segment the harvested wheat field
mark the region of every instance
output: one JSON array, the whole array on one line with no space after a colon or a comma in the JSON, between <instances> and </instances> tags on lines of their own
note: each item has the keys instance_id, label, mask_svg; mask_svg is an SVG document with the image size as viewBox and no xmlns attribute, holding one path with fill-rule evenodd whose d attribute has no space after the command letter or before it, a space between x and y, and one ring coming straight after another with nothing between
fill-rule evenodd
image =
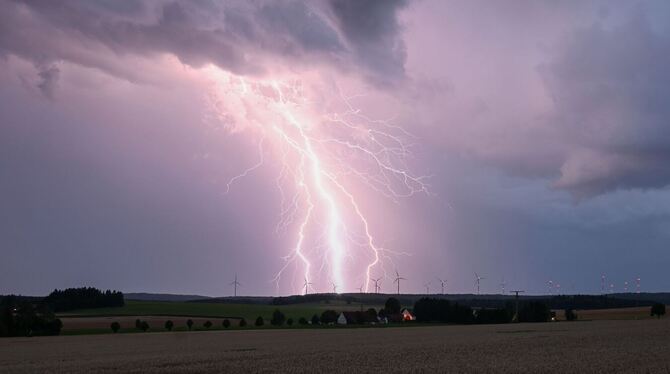
<instances>
[{"instance_id":1,"label":"harvested wheat field","mask_svg":"<svg viewBox=\"0 0 670 374\"><path fill-rule=\"evenodd\" d=\"M462 326L433 326L388 328L267 330L157 333L0 339L0 367L4 373L48 372L87 373L93 372L158 373L245 372L290 372L294 373L321 372L384 372L561 373L568 372L591 373L667 373L670 369L670 320L560 322L556 323Z\"/></svg>"}]
</instances>

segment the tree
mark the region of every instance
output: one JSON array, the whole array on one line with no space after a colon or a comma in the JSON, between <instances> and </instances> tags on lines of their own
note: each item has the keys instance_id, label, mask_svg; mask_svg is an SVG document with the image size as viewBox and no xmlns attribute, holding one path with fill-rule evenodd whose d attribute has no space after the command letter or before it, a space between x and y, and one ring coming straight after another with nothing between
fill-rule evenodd
<instances>
[{"instance_id":1,"label":"tree","mask_svg":"<svg viewBox=\"0 0 670 374\"><path fill-rule=\"evenodd\" d=\"M142 321L140 327L143 332L146 332L150 327L147 321Z\"/></svg>"},{"instance_id":2,"label":"tree","mask_svg":"<svg viewBox=\"0 0 670 374\"><path fill-rule=\"evenodd\" d=\"M664 304L660 303L655 303L651 308L651 316L657 316L660 320L661 316L665 315L666 310L666 306Z\"/></svg>"},{"instance_id":3,"label":"tree","mask_svg":"<svg viewBox=\"0 0 670 374\"><path fill-rule=\"evenodd\" d=\"M316 314L314 314L311 319L312 326L313 325L318 325L320 322L319 316Z\"/></svg>"},{"instance_id":4,"label":"tree","mask_svg":"<svg viewBox=\"0 0 670 374\"><path fill-rule=\"evenodd\" d=\"M189 331L191 330L194 323L193 320L189 319L188 319L186 323L187 327L188 327Z\"/></svg>"},{"instance_id":5,"label":"tree","mask_svg":"<svg viewBox=\"0 0 670 374\"><path fill-rule=\"evenodd\" d=\"M325 310L322 314L320 319L322 323L327 324L334 323L336 322L339 315L336 311L332 310Z\"/></svg>"},{"instance_id":6,"label":"tree","mask_svg":"<svg viewBox=\"0 0 670 374\"><path fill-rule=\"evenodd\" d=\"M207 329L208 329L212 326L212 322L208 320L202 325Z\"/></svg>"},{"instance_id":7,"label":"tree","mask_svg":"<svg viewBox=\"0 0 670 374\"><path fill-rule=\"evenodd\" d=\"M394 298L395 297L390 297L390 298L386 300L384 308L387 314L396 314L400 313L401 309L401 305L398 299Z\"/></svg>"},{"instance_id":8,"label":"tree","mask_svg":"<svg viewBox=\"0 0 670 374\"><path fill-rule=\"evenodd\" d=\"M169 331L172 331L172 329L174 325L173 321L169 320L168 319L165 323L164 327Z\"/></svg>"},{"instance_id":9,"label":"tree","mask_svg":"<svg viewBox=\"0 0 670 374\"><path fill-rule=\"evenodd\" d=\"M243 318L241 318L239 322L239 326L241 327L245 327L247 324L246 320Z\"/></svg>"},{"instance_id":10,"label":"tree","mask_svg":"<svg viewBox=\"0 0 670 374\"><path fill-rule=\"evenodd\" d=\"M280 311L277 308L273 313L272 318L270 322L273 326L280 326L284 323L286 318L284 314Z\"/></svg>"},{"instance_id":11,"label":"tree","mask_svg":"<svg viewBox=\"0 0 670 374\"><path fill-rule=\"evenodd\" d=\"M520 309L519 314L519 322L546 322L550 320L551 316L551 312L549 308L545 303L537 301L533 301L526 304Z\"/></svg>"},{"instance_id":12,"label":"tree","mask_svg":"<svg viewBox=\"0 0 670 374\"><path fill-rule=\"evenodd\" d=\"M257 318L255 322L255 326L262 326L264 325L264 321L262 317L261 316L257 317Z\"/></svg>"},{"instance_id":13,"label":"tree","mask_svg":"<svg viewBox=\"0 0 670 374\"><path fill-rule=\"evenodd\" d=\"M288 326L292 326L294 321L293 320L292 318L288 318L286 321L286 323Z\"/></svg>"},{"instance_id":14,"label":"tree","mask_svg":"<svg viewBox=\"0 0 670 374\"><path fill-rule=\"evenodd\" d=\"M574 310L570 308L566 308L568 309L565 309L565 317L567 321L573 321L578 319L578 317Z\"/></svg>"},{"instance_id":15,"label":"tree","mask_svg":"<svg viewBox=\"0 0 670 374\"><path fill-rule=\"evenodd\" d=\"M300 317L298 321L298 322L300 325L304 325L308 324L308 322L305 317Z\"/></svg>"},{"instance_id":16,"label":"tree","mask_svg":"<svg viewBox=\"0 0 670 374\"><path fill-rule=\"evenodd\" d=\"M222 323L222 326L225 328L229 328L231 324L229 320L228 319L224 319Z\"/></svg>"},{"instance_id":17,"label":"tree","mask_svg":"<svg viewBox=\"0 0 670 374\"><path fill-rule=\"evenodd\" d=\"M110 326L113 333L117 333L120 329L120 327L121 327L119 323L115 321L116 322L112 322Z\"/></svg>"}]
</instances>

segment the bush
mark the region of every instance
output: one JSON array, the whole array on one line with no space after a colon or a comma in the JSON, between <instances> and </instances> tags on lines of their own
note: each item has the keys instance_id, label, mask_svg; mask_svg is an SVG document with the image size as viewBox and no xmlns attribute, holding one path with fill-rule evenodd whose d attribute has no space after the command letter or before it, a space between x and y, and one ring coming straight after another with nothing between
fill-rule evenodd
<instances>
[{"instance_id":1,"label":"bush","mask_svg":"<svg viewBox=\"0 0 670 374\"><path fill-rule=\"evenodd\" d=\"M334 323L336 322L339 315L340 314L333 310L325 310L322 314L320 319L322 323L327 324Z\"/></svg>"},{"instance_id":2,"label":"bush","mask_svg":"<svg viewBox=\"0 0 670 374\"><path fill-rule=\"evenodd\" d=\"M660 319L666 312L666 307L664 304L660 303L655 303L651 308L651 316L656 316Z\"/></svg>"},{"instance_id":3,"label":"bush","mask_svg":"<svg viewBox=\"0 0 670 374\"><path fill-rule=\"evenodd\" d=\"M311 319L311 323L314 325L318 325L320 322L319 316L316 314L314 314Z\"/></svg>"},{"instance_id":4,"label":"bush","mask_svg":"<svg viewBox=\"0 0 670 374\"><path fill-rule=\"evenodd\" d=\"M174 324L171 320L167 320L165 323L164 327L169 331L172 331L172 329L174 325Z\"/></svg>"},{"instance_id":5,"label":"bush","mask_svg":"<svg viewBox=\"0 0 670 374\"><path fill-rule=\"evenodd\" d=\"M211 328L212 324L212 322L208 320L202 325L207 329Z\"/></svg>"},{"instance_id":6,"label":"bush","mask_svg":"<svg viewBox=\"0 0 670 374\"><path fill-rule=\"evenodd\" d=\"M222 323L222 326L225 328L229 328L231 324L229 320L228 319L224 319Z\"/></svg>"},{"instance_id":7,"label":"bush","mask_svg":"<svg viewBox=\"0 0 670 374\"><path fill-rule=\"evenodd\" d=\"M245 327L247 324L246 320L243 317L241 320L240 318L239 326L241 327Z\"/></svg>"},{"instance_id":8,"label":"bush","mask_svg":"<svg viewBox=\"0 0 670 374\"><path fill-rule=\"evenodd\" d=\"M546 322L550 320L551 316L551 312L548 306L541 302L537 301L533 301L525 304L519 311L519 322Z\"/></svg>"},{"instance_id":9,"label":"bush","mask_svg":"<svg viewBox=\"0 0 670 374\"><path fill-rule=\"evenodd\" d=\"M385 306L384 308L387 314L396 314L400 313L401 309L401 305L398 299L391 297L385 302Z\"/></svg>"},{"instance_id":10,"label":"bush","mask_svg":"<svg viewBox=\"0 0 670 374\"><path fill-rule=\"evenodd\" d=\"M578 319L578 317L576 313L575 313L573 309L567 308L569 309L565 309L565 317L567 321L574 321Z\"/></svg>"},{"instance_id":11,"label":"bush","mask_svg":"<svg viewBox=\"0 0 670 374\"><path fill-rule=\"evenodd\" d=\"M189 331L191 330L194 323L193 320L189 319L188 319L186 323L187 327L189 330Z\"/></svg>"},{"instance_id":12,"label":"bush","mask_svg":"<svg viewBox=\"0 0 670 374\"><path fill-rule=\"evenodd\" d=\"M120 329L121 327L119 323L115 321L111 323L110 327L113 332L113 333L117 333Z\"/></svg>"},{"instance_id":13,"label":"bush","mask_svg":"<svg viewBox=\"0 0 670 374\"><path fill-rule=\"evenodd\" d=\"M292 326L294 321L293 320L292 318L288 318L286 321L286 323L288 326Z\"/></svg>"},{"instance_id":14,"label":"bush","mask_svg":"<svg viewBox=\"0 0 670 374\"><path fill-rule=\"evenodd\" d=\"M264 325L264 321L262 317L260 315L255 321L255 326L262 326Z\"/></svg>"},{"instance_id":15,"label":"bush","mask_svg":"<svg viewBox=\"0 0 670 374\"><path fill-rule=\"evenodd\" d=\"M308 323L308 322L305 317L300 317L298 321L299 324L302 325L307 325Z\"/></svg>"},{"instance_id":16,"label":"bush","mask_svg":"<svg viewBox=\"0 0 670 374\"><path fill-rule=\"evenodd\" d=\"M146 332L150 327L147 321L142 321L140 327L143 332Z\"/></svg>"},{"instance_id":17,"label":"bush","mask_svg":"<svg viewBox=\"0 0 670 374\"><path fill-rule=\"evenodd\" d=\"M285 321L285 316L282 312L277 309L273 312L272 318L270 322L273 326L282 326Z\"/></svg>"},{"instance_id":18,"label":"bush","mask_svg":"<svg viewBox=\"0 0 670 374\"><path fill-rule=\"evenodd\" d=\"M499 324L508 323L511 321L511 317L508 313L506 309L479 309L476 314L476 318L475 319L476 323L485 324Z\"/></svg>"},{"instance_id":19,"label":"bush","mask_svg":"<svg viewBox=\"0 0 670 374\"><path fill-rule=\"evenodd\" d=\"M464 324L472 323L474 320L472 309L466 306L462 306L456 303L452 304L447 300L431 298L420 298L414 305L413 311L417 321L422 322L438 322ZM486 314L486 318L490 315ZM380 315L382 314L380 310Z\"/></svg>"},{"instance_id":20,"label":"bush","mask_svg":"<svg viewBox=\"0 0 670 374\"><path fill-rule=\"evenodd\" d=\"M140 319L136 319L135 322L135 328L139 330L141 330L142 326L142 321Z\"/></svg>"}]
</instances>

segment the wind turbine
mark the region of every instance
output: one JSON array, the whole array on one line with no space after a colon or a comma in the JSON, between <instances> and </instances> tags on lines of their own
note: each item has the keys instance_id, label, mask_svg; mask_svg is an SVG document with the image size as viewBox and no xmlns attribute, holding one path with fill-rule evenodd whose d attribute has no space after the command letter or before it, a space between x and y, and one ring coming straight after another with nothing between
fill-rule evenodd
<instances>
[{"instance_id":1,"label":"wind turbine","mask_svg":"<svg viewBox=\"0 0 670 374\"><path fill-rule=\"evenodd\" d=\"M360 290L359 291L359 293L363 293L363 286L362 285L356 289Z\"/></svg>"},{"instance_id":2,"label":"wind turbine","mask_svg":"<svg viewBox=\"0 0 670 374\"><path fill-rule=\"evenodd\" d=\"M332 283L333 289L333 293L337 294L337 283L336 285L333 281Z\"/></svg>"},{"instance_id":3,"label":"wind turbine","mask_svg":"<svg viewBox=\"0 0 670 374\"><path fill-rule=\"evenodd\" d=\"M382 278L383 277L380 277L376 279L372 278L370 279L374 282L375 286L375 293L378 294L380 289L379 282Z\"/></svg>"},{"instance_id":4,"label":"wind turbine","mask_svg":"<svg viewBox=\"0 0 670 374\"><path fill-rule=\"evenodd\" d=\"M601 293L604 294L605 292L605 286L606 278L605 274L602 274L601 277Z\"/></svg>"},{"instance_id":5,"label":"wind turbine","mask_svg":"<svg viewBox=\"0 0 670 374\"><path fill-rule=\"evenodd\" d=\"M636 293L639 294L640 292L640 287L641 279L642 278L638 277L636 279Z\"/></svg>"},{"instance_id":6,"label":"wind turbine","mask_svg":"<svg viewBox=\"0 0 670 374\"><path fill-rule=\"evenodd\" d=\"M628 281L624 281L624 292L627 293L628 291Z\"/></svg>"},{"instance_id":7,"label":"wind turbine","mask_svg":"<svg viewBox=\"0 0 670 374\"><path fill-rule=\"evenodd\" d=\"M474 275L475 273L477 288L477 293L479 296L480 292L480 281L486 278L482 277L480 277L475 271Z\"/></svg>"},{"instance_id":8,"label":"wind turbine","mask_svg":"<svg viewBox=\"0 0 670 374\"><path fill-rule=\"evenodd\" d=\"M505 293L506 283L504 279L505 278L503 278L500 284L503 296Z\"/></svg>"},{"instance_id":9,"label":"wind turbine","mask_svg":"<svg viewBox=\"0 0 670 374\"><path fill-rule=\"evenodd\" d=\"M304 292L305 296L308 292L309 287L313 286L311 285L313 284L306 279L308 278L305 278L304 281L304 285L303 285L305 290Z\"/></svg>"},{"instance_id":10,"label":"wind turbine","mask_svg":"<svg viewBox=\"0 0 670 374\"><path fill-rule=\"evenodd\" d=\"M234 286L234 297L238 296L237 295L237 287L242 285L238 282L238 278L236 273L235 276L235 278L233 282L232 282L229 284Z\"/></svg>"},{"instance_id":11,"label":"wind turbine","mask_svg":"<svg viewBox=\"0 0 670 374\"><path fill-rule=\"evenodd\" d=\"M406 280L406 278L400 277L399 273L398 272L396 268L396 278L394 279L394 283L397 283L397 294L400 295L400 281L402 280Z\"/></svg>"},{"instance_id":12,"label":"wind turbine","mask_svg":"<svg viewBox=\"0 0 670 374\"><path fill-rule=\"evenodd\" d=\"M447 279L443 280L439 278L437 278L441 285L441 294L444 295L444 290L446 283L447 285Z\"/></svg>"},{"instance_id":13,"label":"wind turbine","mask_svg":"<svg viewBox=\"0 0 670 374\"><path fill-rule=\"evenodd\" d=\"M429 292L430 286L430 282L425 283L424 285L426 289L426 293L427 295L431 293Z\"/></svg>"},{"instance_id":14,"label":"wind turbine","mask_svg":"<svg viewBox=\"0 0 670 374\"><path fill-rule=\"evenodd\" d=\"M548 288L549 292L549 295L553 294L553 289L554 287L552 279L551 281L550 279L547 283Z\"/></svg>"}]
</instances>

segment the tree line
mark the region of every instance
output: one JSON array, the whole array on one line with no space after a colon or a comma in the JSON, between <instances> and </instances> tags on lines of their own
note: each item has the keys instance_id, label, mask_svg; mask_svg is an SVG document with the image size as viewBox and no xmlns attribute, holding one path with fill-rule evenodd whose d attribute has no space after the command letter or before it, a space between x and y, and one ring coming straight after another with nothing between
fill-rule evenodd
<instances>
[{"instance_id":1,"label":"tree line","mask_svg":"<svg viewBox=\"0 0 670 374\"><path fill-rule=\"evenodd\" d=\"M104 292L98 289L91 287L83 287L81 288L70 288L62 290L56 289L44 298L44 302L49 305L54 312L60 312L78 309L103 308L106 307L121 307L125 305L123 292L107 290Z\"/></svg>"}]
</instances>

